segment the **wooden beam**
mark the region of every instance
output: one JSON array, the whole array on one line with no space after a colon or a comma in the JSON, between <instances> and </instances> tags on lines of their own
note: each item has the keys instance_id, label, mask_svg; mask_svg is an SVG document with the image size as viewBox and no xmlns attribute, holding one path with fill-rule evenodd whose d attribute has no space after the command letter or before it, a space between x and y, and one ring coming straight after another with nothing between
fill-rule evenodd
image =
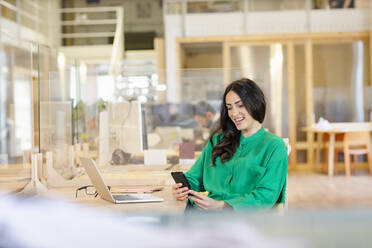
<instances>
[{"instance_id":1,"label":"wooden beam","mask_svg":"<svg viewBox=\"0 0 372 248\"><path fill-rule=\"evenodd\" d=\"M335 38L336 37L332 38L312 39L312 43L315 44L336 44L334 43L341 44L352 43L358 41L369 42L369 37L343 37ZM231 41L230 44L231 47L248 46L269 46L274 43L282 42L286 42L283 40L266 40L258 41L255 40L251 41ZM290 39L291 42L295 44L303 44L305 40L297 39Z\"/></svg>"},{"instance_id":2,"label":"wooden beam","mask_svg":"<svg viewBox=\"0 0 372 248\"><path fill-rule=\"evenodd\" d=\"M164 83L165 79L165 73L164 71L166 66L165 49L165 43L164 38L155 38L154 41L154 48L156 56L157 70L157 72L159 77L158 81L161 83Z\"/></svg>"},{"instance_id":3,"label":"wooden beam","mask_svg":"<svg viewBox=\"0 0 372 248\"><path fill-rule=\"evenodd\" d=\"M303 150L308 150L306 149L311 148L315 149L319 147L319 144L314 142L313 143L311 147L308 142L304 141L298 141L292 149ZM338 148L343 148L343 142L341 141L336 141L335 143L335 147ZM329 142L322 142L322 148L328 148L329 146Z\"/></svg>"},{"instance_id":4,"label":"wooden beam","mask_svg":"<svg viewBox=\"0 0 372 248\"><path fill-rule=\"evenodd\" d=\"M223 45L223 52L222 56L223 62L222 60L223 68L223 72L224 82L225 88L231 81L231 55L230 46L228 42L224 42Z\"/></svg>"},{"instance_id":5,"label":"wooden beam","mask_svg":"<svg viewBox=\"0 0 372 248\"><path fill-rule=\"evenodd\" d=\"M154 41L154 48L156 56L156 63L158 79L158 83L162 85L166 85L165 74L166 63L165 56L165 43L164 38L155 38ZM158 100L156 101L159 103L166 103L166 91L157 91Z\"/></svg>"},{"instance_id":6,"label":"wooden beam","mask_svg":"<svg viewBox=\"0 0 372 248\"><path fill-rule=\"evenodd\" d=\"M297 140L296 135L296 98L295 75L295 50L293 42L287 42L287 61L288 85L288 89L289 121L289 139L292 150L290 154L290 166L292 167L296 166L297 158L297 152L295 146Z\"/></svg>"},{"instance_id":7,"label":"wooden beam","mask_svg":"<svg viewBox=\"0 0 372 248\"><path fill-rule=\"evenodd\" d=\"M176 82L174 82L176 86L176 102L179 103L182 101L182 93L181 95L182 89L182 84L183 70L185 67L186 61L185 63L186 58L186 54L184 49L182 45L180 43L176 42L176 56L177 60L176 65Z\"/></svg>"},{"instance_id":8,"label":"wooden beam","mask_svg":"<svg viewBox=\"0 0 372 248\"><path fill-rule=\"evenodd\" d=\"M369 84L371 87L370 86L371 96L372 94L372 38L371 40L372 34L372 25L370 28L369 51L369 55L370 61L369 67L370 66L369 70L370 72ZM370 5L370 23L372 23L372 0L369 1ZM370 122L372 122L372 112L371 110L369 118ZM372 109L372 103L370 103L371 105L366 107L369 107L369 109ZM364 43L367 44L367 42Z\"/></svg>"},{"instance_id":9,"label":"wooden beam","mask_svg":"<svg viewBox=\"0 0 372 248\"><path fill-rule=\"evenodd\" d=\"M342 37L338 38L334 37L331 39L332 38L326 39L328 38L320 39L312 39L312 43L315 44L347 44L359 41L367 42L369 41L369 37Z\"/></svg>"},{"instance_id":10,"label":"wooden beam","mask_svg":"<svg viewBox=\"0 0 372 248\"><path fill-rule=\"evenodd\" d=\"M208 36L180 37L175 40L181 43L193 43L226 42L236 42L255 41L262 42L266 41L273 42L279 42L281 41L286 42L289 40L297 41L295 40L305 40L309 39L320 42L324 40L328 40L339 41L345 39L350 39L354 40L367 39L370 37L370 30L364 30L366 31L350 32L334 32L312 33L301 33L279 34L272 34L250 35L235 35L213 36Z\"/></svg>"},{"instance_id":11,"label":"wooden beam","mask_svg":"<svg viewBox=\"0 0 372 248\"><path fill-rule=\"evenodd\" d=\"M263 46L265 47L270 46L275 43L280 43L284 41L274 40L265 40L263 41L235 41L229 42L230 46L232 47L249 46Z\"/></svg>"},{"instance_id":12,"label":"wooden beam","mask_svg":"<svg viewBox=\"0 0 372 248\"><path fill-rule=\"evenodd\" d=\"M313 51L312 42L309 38L305 44L305 84L306 93L305 91L306 97L306 125L309 126L313 124L314 122L314 113L313 90ZM307 132L307 142L308 142L310 146L307 150L307 159L308 163L313 164L314 164L314 157L313 146L314 134L311 132Z\"/></svg>"}]
</instances>

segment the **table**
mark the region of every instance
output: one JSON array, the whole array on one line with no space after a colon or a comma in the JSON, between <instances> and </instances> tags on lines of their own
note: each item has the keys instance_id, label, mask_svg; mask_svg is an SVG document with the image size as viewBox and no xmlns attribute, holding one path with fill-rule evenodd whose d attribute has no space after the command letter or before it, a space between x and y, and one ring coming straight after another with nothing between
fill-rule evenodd
<instances>
[{"instance_id":1,"label":"table","mask_svg":"<svg viewBox=\"0 0 372 248\"><path fill-rule=\"evenodd\" d=\"M320 138L317 142L322 142L322 137L324 133L329 134L330 140L329 138L328 157L328 176L334 176L334 167L335 135L338 133L358 132L365 131L372 131L372 122L340 122L336 123L330 123L328 128L320 128L316 125L308 127L304 127L302 130L310 132L318 133ZM321 149L317 148L316 162L318 165L319 158L319 154L320 150Z\"/></svg>"},{"instance_id":2,"label":"table","mask_svg":"<svg viewBox=\"0 0 372 248\"><path fill-rule=\"evenodd\" d=\"M119 181L126 182L130 182L133 186L134 182L139 182L140 185L152 185L151 182L155 185L159 185L159 182L163 182L164 189L161 191L151 193L164 199L164 202L142 203L120 204L113 204L98 197L96 198L80 194L78 198L75 198L75 192L77 187L70 187L52 188L48 190L46 197L50 196L62 198L67 201L79 203L90 206L110 209L126 213L140 212L143 213L176 214L183 214L186 204L184 201L178 201L173 198L171 186L173 184L173 180L170 175L170 171L157 171L149 170L147 171L143 169L139 171L113 172L104 173L103 176L108 185L120 185ZM16 181L12 182L4 180L0 182L0 188L2 192L13 192L21 189L29 182L21 181ZM87 178L85 174L82 178Z\"/></svg>"}]
</instances>

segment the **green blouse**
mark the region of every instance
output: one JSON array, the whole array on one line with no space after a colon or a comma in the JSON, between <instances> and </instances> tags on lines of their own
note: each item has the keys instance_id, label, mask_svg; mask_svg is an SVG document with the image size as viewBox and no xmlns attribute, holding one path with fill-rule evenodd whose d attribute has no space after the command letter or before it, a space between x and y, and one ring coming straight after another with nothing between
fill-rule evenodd
<instances>
[{"instance_id":1,"label":"green blouse","mask_svg":"<svg viewBox=\"0 0 372 248\"><path fill-rule=\"evenodd\" d=\"M209 192L208 196L216 200L222 200L229 204L235 210L242 210L250 208L265 207L273 207L276 202L284 202L284 197L288 164L286 146L281 138L261 128L258 132L251 136L246 138L241 134L240 143L233 157L228 161L221 163L219 156L214 167L211 160L212 146L211 142L208 143L195 163L189 171L185 174L191 185L194 190L200 192L205 191ZM217 144L222 138L222 134L218 134L213 137L213 144Z\"/></svg>"}]
</instances>

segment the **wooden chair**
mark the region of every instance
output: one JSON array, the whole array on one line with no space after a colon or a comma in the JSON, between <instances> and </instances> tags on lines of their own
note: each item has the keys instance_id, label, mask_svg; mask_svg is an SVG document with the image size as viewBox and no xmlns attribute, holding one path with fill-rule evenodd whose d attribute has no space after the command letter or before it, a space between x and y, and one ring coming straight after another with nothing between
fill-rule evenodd
<instances>
[{"instance_id":1,"label":"wooden chair","mask_svg":"<svg viewBox=\"0 0 372 248\"><path fill-rule=\"evenodd\" d=\"M337 175L338 173L338 163L340 162L339 159L339 153L343 153L343 151L344 151L342 147L335 147L334 150L334 174ZM344 134L342 133L338 133L335 135L335 139L336 143L338 141L342 142L344 139ZM323 150L322 157L323 161L328 161L328 148L324 148ZM323 133L323 138L322 142L325 143L325 142L329 142L330 136L329 138L329 134L325 133L324 135ZM323 163L321 169L324 172L328 173L328 170L327 163Z\"/></svg>"},{"instance_id":2,"label":"wooden chair","mask_svg":"<svg viewBox=\"0 0 372 248\"><path fill-rule=\"evenodd\" d=\"M344 139L344 147L345 167L345 171L346 177L350 177L351 171L351 164L350 155L353 155L354 161L355 162L357 162L357 155L360 155L367 154L367 158L369 166L370 172L372 175L372 147L370 138L370 134L367 130L366 132L349 132L345 134Z\"/></svg>"}]
</instances>

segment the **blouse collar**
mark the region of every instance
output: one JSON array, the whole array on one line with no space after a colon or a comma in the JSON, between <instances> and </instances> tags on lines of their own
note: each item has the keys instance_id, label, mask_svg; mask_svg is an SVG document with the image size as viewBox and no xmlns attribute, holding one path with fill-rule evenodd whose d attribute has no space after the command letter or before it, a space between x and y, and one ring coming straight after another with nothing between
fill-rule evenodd
<instances>
[{"instance_id":1,"label":"blouse collar","mask_svg":"<svg viewBox=\"0 0 372 248\"><path fill-rule=\"evenodd\" d=\"M256 140L258 138L262 137L262 136L265 132L264 128L262 126L257 132L252 135L248 137L244 137L241 131L240 139L240 143L243 144Z\"/></svg>"}]
</instances>

